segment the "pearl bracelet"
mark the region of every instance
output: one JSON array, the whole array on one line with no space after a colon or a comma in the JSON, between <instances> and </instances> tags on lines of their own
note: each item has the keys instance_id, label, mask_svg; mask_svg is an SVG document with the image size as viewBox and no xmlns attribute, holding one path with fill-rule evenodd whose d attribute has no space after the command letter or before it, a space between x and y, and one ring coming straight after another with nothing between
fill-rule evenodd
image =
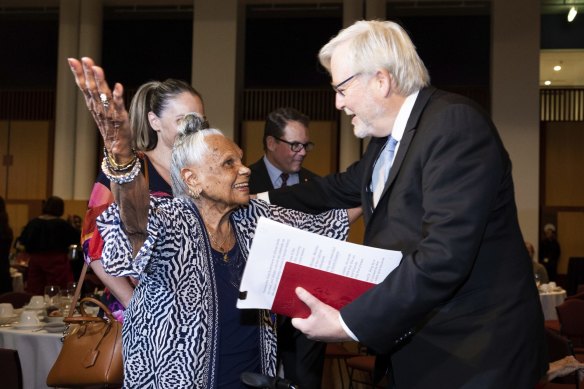
<instances>
[{"instance_id":1,"label":"pearl bracelet","mask_svg":"<svg viewBox=\"0 0 584 389\"><path fill-rule=\"evenodd\" d=\"M123 184L128 183L132 181L140 174L141 170L141 162L137 157L134 161L134 164L132 168L129 172L122 174L113 174L112 170L107 161L107 157L104 157L101 166L103 172L110 181L119 184Z\"/></svg>"}]
</instances>

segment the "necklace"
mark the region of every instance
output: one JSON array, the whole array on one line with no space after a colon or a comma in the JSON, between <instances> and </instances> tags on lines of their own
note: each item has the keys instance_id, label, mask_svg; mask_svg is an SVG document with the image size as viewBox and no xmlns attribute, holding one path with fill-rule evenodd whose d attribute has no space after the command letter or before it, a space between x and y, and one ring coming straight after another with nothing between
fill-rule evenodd
<instances>
[{"instance_id":1,"label":"necklace","mask_svg":"<svg viewBox=\"0 0 584 389\"><path fill-rule=\"evenodd\" d=\"M228 250L225 250L223 246L227 240L228 236L229 238L231 234L231 226L229 222L228 225L228 232L220 244L219 244L214 235L209 229L210 228L206 227L207 231L212 242L219 250L223 256L223 261L228 262L229 260L228 254Z\"/></svg>"}]
</instances>

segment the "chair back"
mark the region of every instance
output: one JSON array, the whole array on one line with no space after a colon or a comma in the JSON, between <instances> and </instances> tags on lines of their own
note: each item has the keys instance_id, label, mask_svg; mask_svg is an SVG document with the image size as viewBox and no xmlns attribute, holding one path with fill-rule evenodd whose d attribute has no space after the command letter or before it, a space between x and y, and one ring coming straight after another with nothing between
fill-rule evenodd
<instances>
[{"instance_id":1,"label":"chair back","mask_svg":"<svg viewBox=\"0 0 584 389\"><path fill-rule=\"evenodd\" d=\"M23 308L24 305L28 304L32 296L32 294L24 292L8 292L0 295L0 303L11 303L15 309Z\"/></svg>"},{"instance_id":2,"label":"chair back","mask_svg":"<svg viewBox=\"0 0 584 389\"><path fill-rule=\"evenodd\" d=\"M560 321L560 331L562 335L568 338L572 341L574 347L584 347L584 300L577 299L565 300L561 305L556 307L559 323Z\"/></svg>"},{"instance_id":3,"label":"chair back","mask_svg":"<svg viewBox=\"0 0 584 389\"><path fill-rule=\"evenodd\" d=\"M550 362L559 360L567 356L574 355L573 347L571 341L567 338L561 335L550 329L546 328L545 330L548 348L548 353Z\"/></svg>"},{"instance_id":4,"label":"chair back","mask_svg":"<svg viewBox=\"0 0 584 389\"><path fill-rule=\"evenodd\" d=\"M572 300L577 299L584 300L584 290L580 292L570 296L567 296L565 300Z\"/></svg>"},{"instance_id":5,"label":"chair back","mask_svg":"<svg viewBox=\"0 0 584 389\"><path fill-rule=\"evenodd\" d=\"M2 382L2 388L9 389L23 389L23 384L22 371L18 351L16 350L0 348L0 375Z\"/></svg>"}]
</instances>

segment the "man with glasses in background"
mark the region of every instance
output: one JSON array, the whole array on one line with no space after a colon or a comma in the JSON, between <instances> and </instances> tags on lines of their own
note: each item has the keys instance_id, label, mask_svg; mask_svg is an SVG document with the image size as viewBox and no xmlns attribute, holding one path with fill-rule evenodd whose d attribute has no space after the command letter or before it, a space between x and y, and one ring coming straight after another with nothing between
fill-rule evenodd
<instances>
[{"instance_id":1,"label":"man with glasses in background","mask_svg":"<svg viewBox=\"0 0 584 389\"><path fill-rule=\"evenodd\" d=\"M251 173L249 184L250 193L254 194L306 182L318 175L301 166L308 152L314 148L314 143L310 142L308 126L309 118L304 114L293 108L279 108L268 114L264 128L263 143L265 155L255 163L249 166ZM288 317L280 321L278 332L278 354L284 370L284 377L297 384L302 388L320 388L321 384L326 344L309 340L299 331L293 328Z\"/></svg>"},{"instance_id":2,"label":"man with glasses in background","mask_svg":"<svg viewBox=\"0 0 584 389\"><path fill-rule=\"evenodd\" d=\"M278 108L268 114L265 125L263 139L263 143L265 155L255 163L249 166L251 173L249 185L250 193L254 194L282 187L290 186L313 179L317 175L301 166L308 152L314 148L314 143L310 142L308 127L310 118L293 108Z\"/></svg>"}]
</instances>

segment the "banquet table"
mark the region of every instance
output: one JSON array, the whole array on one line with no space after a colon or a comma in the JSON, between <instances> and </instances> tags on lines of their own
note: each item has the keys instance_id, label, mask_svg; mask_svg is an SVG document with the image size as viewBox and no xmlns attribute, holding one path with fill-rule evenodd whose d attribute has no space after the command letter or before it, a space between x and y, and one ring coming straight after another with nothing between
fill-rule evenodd
<instances>
[{"instance_id":1,"label":"banquet table","mask_svg":"<svg viewBox=\"0 0 584 389\"><path fill-rule=\"evenodd\" d=\"M28 330L19 330L9 327L0 327L0 348L14 349L18 351L23 374L23 389L32 389L47 388L46 383L46 378L62 347L61 337L62 333L49 333L45 330L41 330L36 332Z\"/></svg>"},{"instance_id":2,"label":"banquet table","mask_svg":"<svg viewBox=\"0 0 584 389\"><path fill-rule=\"evenodd\" d=\"M558 320L557 313L555 307L563 303L567 295L566 291L562 289L562 290L553 291L549 292L540 292L539 295L545 320Z\"/></svg>"}]
</instances>

